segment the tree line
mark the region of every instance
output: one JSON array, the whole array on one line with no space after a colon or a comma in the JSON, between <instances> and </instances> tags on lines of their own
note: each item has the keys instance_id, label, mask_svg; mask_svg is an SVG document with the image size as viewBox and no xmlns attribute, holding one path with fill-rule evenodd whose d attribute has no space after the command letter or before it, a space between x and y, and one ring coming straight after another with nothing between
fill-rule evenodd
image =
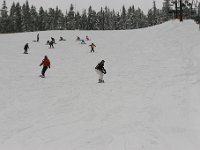
<instances>
[{"instance_id":1,"label":"tree line","mask_svg":"<svg viewBox=\"0 0 200 150\"><path fill-rule=\"evenodd\" d=\"M121 30L142 28L159 24L172 18L172 14L170 14L170 7L172 6L166 4L170 1L168 0L164 0L165 4L162 9L157 9L155 1L153 3L152 8L148 12L146 16L140 8L135 9L134 5L126 9L124 5L119 13L114 10L110 10L107 6L102 8L98 11L93 10L91 5L87 10L83 10L82 13L75 11L73 4L71 4L69 10L64 13L57 7L55 8L49 8L48 10L44 10L41 6L37 12L36 6L29 6L29 2L27 1L21 5L18 1L17 3L13 2L9 11L6 5L6 1L4 0L2 5L0 19L0 33L8 33L25 32L34 31L57 30Z\"/></svg>"}]
</instances>

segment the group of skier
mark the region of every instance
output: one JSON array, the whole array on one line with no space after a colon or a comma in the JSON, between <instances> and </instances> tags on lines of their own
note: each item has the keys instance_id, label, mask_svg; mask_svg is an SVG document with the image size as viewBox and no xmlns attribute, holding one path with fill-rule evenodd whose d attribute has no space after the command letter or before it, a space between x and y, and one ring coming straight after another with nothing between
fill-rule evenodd
<instances>
[{"instance_id":1,"label":"group of skier","mask_svg":"<svg viewBox=\"0 0 200 150\"><path fill-rule=\"evenodd\" d=\"M96 46L94 43L91 43L89 46L91 47L91 51L89 52L95 52L94 49ZM80 38L78 35L76 40L79 41L81 41L81 44L86 44L85 40ZM85 39L88 41L91 39L86 35Z\"/></svg>"},{"instance_id":2,"label":"group of skier","mask_svg":"<svg viewBox=\"0 0 200 150\"><path fill-rule=\"evenodd\" d=\"M98 83L104 83L103 76L105 73L106 75L106 69L105 71L104 65L105 61L103 60L100 62L99 62L95 68L96 73L100 76L99 77ZM43 66L40 77L43 78L45 78L45 72L46 72L49 67L50 69L51 64L49 59L47 55L45 55L44 58L40 64L40 66ZM55 40L52 36L51 38L51 41L47 41L47 44L49 44L51 49L51 47L54 48L53 44L55 44ZM24 47L24 54L28 54L28 52L29 46L27 42ZM94 52L94 48L97 46L93 43L92 42L89 46L91 47L91 52ZM59 41L64 41L66 40L62 37L61 36ZM37 42L39 42L39 34L37 34ZM77 40L81 40L80 37L77 36ZM88 36L86 36L86 40L90 40Z\"/></svg>"}]
</instances>

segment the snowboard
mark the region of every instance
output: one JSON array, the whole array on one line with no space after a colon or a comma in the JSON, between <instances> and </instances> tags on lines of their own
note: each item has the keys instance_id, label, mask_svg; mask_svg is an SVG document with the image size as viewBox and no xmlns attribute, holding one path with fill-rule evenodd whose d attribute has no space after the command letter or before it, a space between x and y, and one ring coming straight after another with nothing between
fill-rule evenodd
<instances>
[{"instance_id":1,"label":"snowboard","mask_svg":"<svg viewBox=\"0 0 200 150\"><path fill-rule=\"evenodd\" d=\"M39 77L44 78L46 77L42 75L38 75L40 76Z\"/></svg>"}]
</instances>

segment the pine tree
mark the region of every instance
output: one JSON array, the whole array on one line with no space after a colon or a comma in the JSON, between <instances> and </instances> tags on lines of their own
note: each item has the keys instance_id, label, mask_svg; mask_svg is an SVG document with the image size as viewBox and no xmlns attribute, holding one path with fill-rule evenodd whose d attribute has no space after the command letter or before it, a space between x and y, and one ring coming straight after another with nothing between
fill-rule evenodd
<instances>
[{"instance_id":1,"label":"pine tree","mask_svg":"<svg viewBox=\"0 0 200 150\"><path fill-rule=\"evenodd\" d=\"M136 28L142 28L147 26L146 18L144 14L140 8L138 8L135 12L135 14L136 18L135 16L136 24Z\"/></svg>"},{"instance_id":2,"label":"pine tree","mask_svg":"<svg viewBox=\"0 0 200 150\"><path fill-rule=\"evenodd\" d=\"M104 26L105 30L110 30L112 29L111 25L112 27L111 20L112 22L111 17L111 13L110 9L106 6L104 12Z\"/></svg>"},{"instance_id":3,"label":"pine tree","mask_svg":"<svg viewBox=\"0 0 200 150\"><path fill-rule=\"evenodd\" d=\"M198 3L198 14L196 18L197 23L199 23L200 25L200 3Z\"/></svg>"},{"instance_id":4,"label":"pine tree","mask_svg":"<svg viewBox=\"0 0 200 150\"><path fill-rule=\"evenodd\" d=\"M101 10L99 12L98 11L96 15L97 19L96 23L98 30L105 30L105 13L102 7L101 6Z\"/></svg>"},{"instance_id":5,"label":"pine tree","mask_svg":"<svg viewBox=\"0 0 200 150\"><path fill-rule=\"evenodd\" d=\"M15 6L16 8L15 3L14 1L13 3L10 10L9 21L9 29L11 29L7 32L16 32L16 10Z\"/></svg>"},{"instance_id":6,"label":"pine tree","mask_svg":"<svg viewBox=\"0 0 200 150\"><path fill-rule=\"evenodd\" d=\"M127 24L126 20L127 22L126 10L124 5L123 4L121 16L120 25L121 27L120 28L124 30L127 28Z\"/></svg>"},{"instance_id":7,"label":"pine tree","mask_svg":"<svg viewBox=\"0 0 200 150\"><path fill-rule=\"evenodd\" d=\"M8 13L6 3L6 1L4 0L2 6L1 11L0 26L0 32L2 33L6 33L8 30L9 21L8 18Z\"/></svg>"},{"instance_id":8,"label":"pine tree","mask_svg":"<svg viewBox=\"0 0 200 150\"><path fill-rule=\"evenodd\" d=\"M135 19L136 15L135 17L135 11L134 6L130 7L129 7L127 15L127 29L132 29L136 28L136 17Z\"/></svg>"},{"instance_id":9,"label":"pine tree","mask_svg":"<svg viewBox=\"0 0 200 150\"><path fill-rule=\"evenodd\" d=\"M172 19L172 16L170 12L172 11L170 5L170 0L164 0L163 4L163 8L162 9L163 15L162 20L164 21L168 21L171 17Z\"/></svg>"},{"instance_id":10,"label":"pine tree","mask_svg":"<svg viewBox=\"0 0 200 150\"><path fill-rule=\"evenodd\" d=\"M35 6L31 6L30 12L31 20L30 18L31 22L30 27L30 31L37 31L38 29L38 14L36 10Z\"/></svg>"},{"instance_id":11,"label":"pine tree","mask_svg":"<svg viewBox=\"0 0 200 150\"><path fill-rule=\"evenodd\" d=\"M81 28L81 24L80 20L81 22L81 17L79 12L78 11L75 15L75 29L76 29L80 30Z\"/></svg>"},{"instance_id":12,"label":"pine tree","mask_svg":"<svg viewBox=\"0 0 200 150\"><path fill-rule=\"evenodd\" d=\"M88 11L87 26L87 30L96 30L97 29L96 24L97 23L96 20L96 13L93 9L92 11L92 7L90 5Z\"/></svg>"},{"instance_id":13,"label":"pine tree","mask_svg":"<svg viewBox=\"0 0 200 150\"><path fill-rule=\"evenodd\" d=\"M157 2L153 1L153 25L156 25L157 23L157 12L156 3Z\"/></svg>"},{"instance_id":14,"label":"pine tree","mask_svg":"<svg viewBox=\"0 0 200 150\"><path fill-rule=\"evenodd\" d=\"M22 32L23 31L22 28L22 20L21 7L19 3L19 1L16 5L15 10L15 16L16 28L16 32Z\"/></svg>"},{"instance_id":15,"label":"pine tree","mask_svg":"<svg viewBox=\"0 0 200 150\"><path fill-rule=\"evenodd\" d=\"M82 13L81 18L80 25L82 30L87 30L87 22L88 18L87 20L87 14L85 8Z\"/></svg>"},{"instance_id":16,"label":"pine tree","mask_svg":"<svg viewBox=\"0 0 200 150\"><path fill-rule=\"evenodd\" d=\"M48 30L54 30L55 28L54 18L55 16L55 10L53 8L49 8L49 11L47 17L48 15L47 19L48 20L44 22L46 22L46 27L44 27Z\"/></svg>"},{"instance_id":17,"label":"pine tree","mask_svg":"<svg viewBox=\"0 0 200 150\"><path fill-rule=\"evenodd\" d=\"M114 22L114 29L116 30L120 30L121 28L120 22L121 18L120 13L119 15L119 11L115 17Z\"/></svg>"},{"instance_id":18,"label":"pine tree","mask_svg":"<svg viewBox=\"0 0 200 150\"><path fill-rule=\"evenodd\" d=\"M26 1L24 5L23 3L22 10L22 27L23 31L31 31L31 26L30 28L31 24L31 18L30 9L28 1Z\"/></svg>"},{"instance_id":19,"label":"pine tree","mask_svg":"<svg viewBox=\"0 0 200 150\"><path fill-rule=\"evenodd\" d=\"M40 7L38 17L38 30L41 31L45 30L45 13L43 7Z\"/></svg>"},{"instance_id":20,"label":"pine tree","mask_svg":"<svg viewBox=\"0 0 200 150\"><path fill-rule=\"evenodd\" d=\"M67 16L67 29L70 30L74 30L75 28L75 16L74 7L72 3L70 6L70 9Z\"/></svg>"}]
</instances>

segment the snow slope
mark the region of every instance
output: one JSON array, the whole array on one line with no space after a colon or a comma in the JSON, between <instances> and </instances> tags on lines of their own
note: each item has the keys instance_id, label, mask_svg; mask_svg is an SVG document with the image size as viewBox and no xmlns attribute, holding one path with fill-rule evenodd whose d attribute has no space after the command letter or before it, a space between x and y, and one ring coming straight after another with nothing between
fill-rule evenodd
<instances>
[{"instance_id":1,"label":"snow slope","mask_svg":"<svg viewBox=\"0 0 200 150\"><path fill-rule=\"evenodd\" d=\"M40 43L32 42L36 37L37 33L1 34L0 39L1 46L0 51L0 66L1 70L0 77L0 150L200 150L200 101L200 50L200 33L196 24L192 20L187 20L181 23L178 21L170 21L161 25L143 29L124 31L50 31L40 32ZM105 76L105 84L101 84L97 83L98 77L94 69L98 62L104 59L107 72ZM42 69L39 65L45 54L49 56L52 64L51 69L47 70L45 80L38 77ZM82 45L75 40L77 35L83 38L87 35L92 39L86 45ZM54 49L49 49L45 43L51 36L55 37L57 42ZM23 54L23 46L28 41L30 48L28 56ZM90 53L90 47L87 46L92 42L96 43L95 53ZM61 35L68 40L64 42L57 41Z\"/></svg>"}]
</instances>

